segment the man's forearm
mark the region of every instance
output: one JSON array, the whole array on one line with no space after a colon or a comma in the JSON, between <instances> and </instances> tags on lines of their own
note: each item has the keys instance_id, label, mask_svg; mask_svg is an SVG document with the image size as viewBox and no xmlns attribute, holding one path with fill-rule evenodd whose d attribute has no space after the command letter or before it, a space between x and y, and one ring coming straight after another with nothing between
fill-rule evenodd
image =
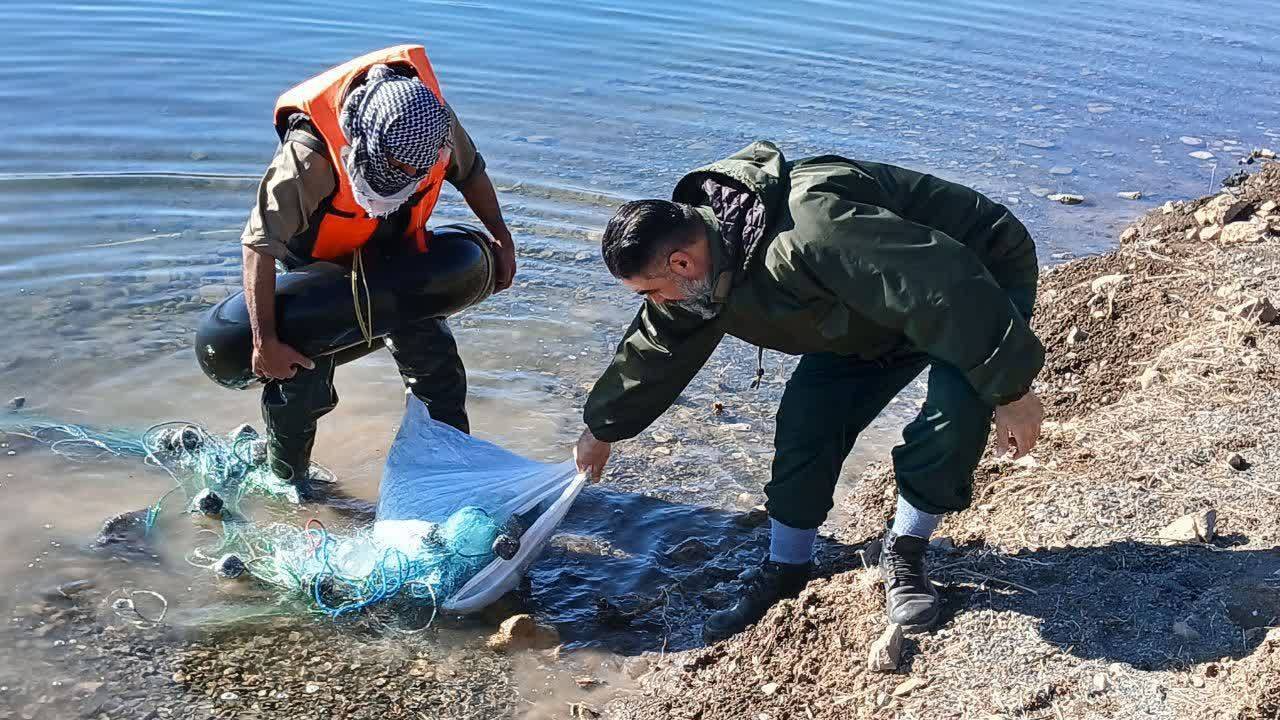
<instances>
[{"instance_id":1,"label":"man's forearm","mask_svg":"<svg viewBox=\"0 0 1280 720\"><path fill-rule=\"evenodd\" d=\"M277 339L274 302L275 284L275 274L274 259L245 245L242 250L243 260L243 282L246 302L255 346L261 346L264 341Z\"/></svg>"},{"instance_id":2,"label":"man's forearm","mask_svg":"<svg viewBox=\"0 0 1280 720\"><path fill-rule=\"evenodd\" d=\"M509 246L513 241L502 214L491 180L484 169L480 169L470 177L460 191L471 210L494 238L497 242Z\"/></svg>"}]
</instances>

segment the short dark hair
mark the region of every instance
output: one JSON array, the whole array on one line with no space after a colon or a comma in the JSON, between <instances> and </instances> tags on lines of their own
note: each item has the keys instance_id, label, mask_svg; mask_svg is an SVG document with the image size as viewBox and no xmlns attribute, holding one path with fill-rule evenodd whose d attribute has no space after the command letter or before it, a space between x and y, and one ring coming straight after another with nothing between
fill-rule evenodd
<instances>
[{"instance_id":1,"label":"short dark hair","mask_svg":"<svg viewBox=\"0 0 1280 720\"><path fill-rule=\"evenodd\" d=\"M688 246L695 237L692 231L699 221L691 206L663 200L652 199L629 202L621 206L607 225L602 240L602 254L609 271L617 278L633 277L651 270L656 260L663 255Z\"/></svg>"}]
</instances>

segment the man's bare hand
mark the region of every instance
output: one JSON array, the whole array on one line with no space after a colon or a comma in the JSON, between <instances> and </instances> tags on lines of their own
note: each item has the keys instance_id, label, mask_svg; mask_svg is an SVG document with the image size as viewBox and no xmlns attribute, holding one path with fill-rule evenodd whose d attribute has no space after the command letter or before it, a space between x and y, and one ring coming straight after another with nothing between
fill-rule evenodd
<instances>
[{"instance_id":1,"label":"man's bare hand","mask_svg":"<svg viewBox=\"0 0 1280 720\"><path fill-rule=\"evenodd\" d=\"M492 243L495 259L495 293L501 292L507 289L512 285L516 271L516 253L513 239L508 234L503 241L496 240Z\"/></svg>"},{"instance_id":2,"label":"man's bare hand","mask_svg":"<svg viewBox=\"0 0 1280 720\"><path fill-rule=\"evenodd\" d=\"M284 380L292 378L296 373L298 367L310 370L315 368L314 362L290 346L276 339L268 339L254 346L252 357L252 366L255 374L266 379Z\"/></svg>"},{"instance_id":3,"label":"man's bare hand","mask_svg":"<svg viewBox=\"0 0 1280 720\"><path fill-rule=\"evenodd\" d=\"M1012 437L1013 459L1021 458L1031 452L1039 438L1043 419L1043 405L1034 392L1029 391L1026 395L1010 403L997 407L995 411L996 457L1002 457L1010 451Z\"/></svg>"},{"instance_id":4,"label":"man's bare hand","mask_svg":"<svg viewBox=\"0 0 1280 720\"><path fill-rule=\"evenodd\" d=\"M596 439L589 428L585 428L576 445L574 454L577 465L579 471L587 474L591 482L598 482L605 468L611 452L611 444Z\"/></svg>"}]
</instances>

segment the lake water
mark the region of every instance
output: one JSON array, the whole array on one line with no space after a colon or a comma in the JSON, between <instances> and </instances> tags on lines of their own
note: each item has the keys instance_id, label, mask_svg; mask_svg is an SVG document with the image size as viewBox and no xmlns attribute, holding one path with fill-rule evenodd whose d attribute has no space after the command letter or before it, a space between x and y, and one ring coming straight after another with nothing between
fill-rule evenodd
<instances>
[{"instance_id":1,"label":"lake water","mask_svg":"<svg viewBox=\"0 0 1280 720\"><path fill-rule=\"evenodd\" d=\"M957 2L627 2L372 2L364 3L10 2L0 7L0 318L9 340L0 351L0 400L24 395L29 415L130 430L181 417L222 430L258 416L256 393L223 391L202 377L191 356L191 330L219 286L239 283L238 237L259 176L276 146L269 113L276 95L307 76L371 49L403 42L425 43L449 100L485 156L521 251L518 286L454 321L471 379L472 422L477 434L540 460L563 460L577 434L582 399L634 310L635 299L610 283L595 246L613 207L626 199L666 195L680 174L760 138L775 140L791 158L828 152L907 165L972 185L1011 207L1035 232L1045 264L1108 248L1124 221L1164 201L1200 194L1231 173L1254 146L1280 146L1280 49L1262 18L1275 7L1261 0L1209 5L1185 0L1059 3L964 0ZM768 470L771 417L789 364L769 356L769 381L759 393L746 390L755 354L731 341L659 426L685 446L669 455L648 439L622 446L613 489L588 492L566 528L594 543L616 543L641 559L690 535L732 534L724 513L756 503ZM109 459L75 463L12 437L14 455L0 455L0 544L0 610L74 575L93 575L103 587L139 580L133 569L101 566L65 550L86 545L105 516L145 506L168 488L166 478L135 463ZM322 425L316 459L333 469L356 498L375 499L381 462L401 411L401 388L389 357L383 352L338 372L341 405ZM557 550L534 572L534 610L551 620L574 623L573 641L592 644L588 598L653 587L650 564L572 560ZM870 431L864 461L887 448L911 405L910 396ZM146 581L175 591L193 584L177 540L167 572ZM457 194L448 190L436 215L441 223L470 219ZM653 649L653 633L604 643L620 649ZM1069 208L1042 198L1051 191L1083 194L1087 203ZM195 609L212 589L197 585L175 602ZM712 402L725 403L727 418L710 416ZM1120 191L1141 191L1138 202L1116 197Z\"/></svg>"}]
</instances>

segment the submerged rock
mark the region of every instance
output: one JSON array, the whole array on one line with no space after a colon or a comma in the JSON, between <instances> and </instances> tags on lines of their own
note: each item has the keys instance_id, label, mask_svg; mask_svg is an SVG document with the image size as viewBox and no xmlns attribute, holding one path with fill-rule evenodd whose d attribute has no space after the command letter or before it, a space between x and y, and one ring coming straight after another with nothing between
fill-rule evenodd
<instances>
[{"instance_id":1,"label":"submerged rock","mask_svg":"<svg viewBox=\"0 0 1280 720\"><path fill-rule=\"evenodd\" d=\"M1066 205L1077 205L1083 203L1085 199L1084 196L1070 193L1055 193L1047 196L1047 199Z\"/></svg>"}]
</instances>

